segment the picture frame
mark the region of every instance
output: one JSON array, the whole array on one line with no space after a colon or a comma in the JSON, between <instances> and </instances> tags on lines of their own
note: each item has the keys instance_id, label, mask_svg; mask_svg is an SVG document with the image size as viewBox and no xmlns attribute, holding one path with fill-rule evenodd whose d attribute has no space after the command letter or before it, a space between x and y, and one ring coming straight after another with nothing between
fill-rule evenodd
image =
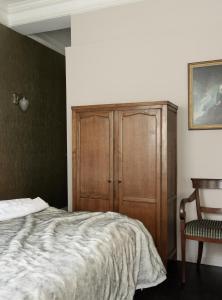
<instances>
[{"instance_id":1,"label":"picture frame","mask_svg":"<svg viewBox=\"0 0 222 300\"><path fill-rule=\"evenodd\" d=\"M189 63L188 66L188 127L190 130L199 129L222 129L222 60L214 60L212 61L208 61Z\"/></svg>"}]
</instances>

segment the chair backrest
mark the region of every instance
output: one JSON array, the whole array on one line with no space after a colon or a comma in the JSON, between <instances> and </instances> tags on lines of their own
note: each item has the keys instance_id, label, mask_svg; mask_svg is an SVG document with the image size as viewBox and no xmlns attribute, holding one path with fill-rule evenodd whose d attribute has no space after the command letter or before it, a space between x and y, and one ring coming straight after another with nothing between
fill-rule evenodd
<instances>
[{"instance_id":1,"label":"chair backrest","mask_svg":"<svg viewBox=\"0 0 222 300\"><path fill-rule=\"evenodd\" d=\"M211 179L195 178L191 178L193 186L196 190L196 188L209 189L222 189L222 179Z\"/></svg>"},{"instance_id":2,"label":"chair backrest","mask_svg":"<svg viewBox=\"0 0 222 300\"><path fill-rule=\"evenodd\" d=\"M197 178L191 178L193 186L194 190L195 188L196 198L197 214L199 219L202 219L202 217L201 213L222 213L222 208L218 208L206 207L201 206L200 203L199 189L222 189L222 179L215 179Z\"/></svg>"}]
</instances>

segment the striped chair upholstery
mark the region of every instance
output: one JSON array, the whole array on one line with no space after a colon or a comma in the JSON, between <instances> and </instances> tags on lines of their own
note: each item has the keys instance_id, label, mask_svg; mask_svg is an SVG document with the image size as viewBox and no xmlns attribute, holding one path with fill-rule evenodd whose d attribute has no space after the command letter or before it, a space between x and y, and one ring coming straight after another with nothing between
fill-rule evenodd
<instances>
[{"instance_id":1,"label":"striped chair upholstery","mask_svg":"<svg viewBox=\"0 0 222 300\"><path fill-rule=\"evenodd\" d=\"M222 208L210 207L201 205L200 194L199 190L204 189L215 190L222 189L222 179L206 178L191 178L192 184L194 191L188 197L181 200L180 207L180 224L181 240L181 244L182 276L182 283L185 283L186 277L185 273L186 265L186 240L188 239L198 241L198 250L197 265L199 266L202 258L203 248L205 242L210 243L218 243L222 244L222 220L210 220L206 218L206 214L222 214ZM186 211L185 206L193 201L196 205L197 219L186 223ZM204 217L204 219L201 218Z\"/></svg>"},{"instance_id":2,"label":"striped chair upholstery","mask_svg":"<svg viewBox=\"0 0 222 300\"><path fill-rule=\"evenodd\" d=\"M222 239L222 221L216 220L203 219L201 220L194 220L187 223L186 222L185 229L185 234L191 236L208 238L213 239L218 239L218 240Z\"/></svg>"}]
</instances>

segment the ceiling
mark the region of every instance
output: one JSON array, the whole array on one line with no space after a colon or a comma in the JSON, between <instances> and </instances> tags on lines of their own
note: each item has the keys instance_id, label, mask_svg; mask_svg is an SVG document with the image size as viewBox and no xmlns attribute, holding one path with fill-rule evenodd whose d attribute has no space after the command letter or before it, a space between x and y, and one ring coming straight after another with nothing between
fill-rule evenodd
<instances>
[{"instance_id":1,"label":"ceiling","mask_svg":"<svg viewBox=\"0 0 222 300\"><path fill-rule=\"evenodd\" d=\"M55 30L47 32L43 32L31 35L29 35L29 37L42 44L50 48L63 55L65 55L65 47L70 47L71 45L71 32L70 28L64 28L66 29Z\"/></svg>"},{"instance_id":2,"label":"ceiling","mask_svg":"<svg viewBox=\"0 0 222 300\"><path fill-rule=\"evenodd\" d=\"M58 30L70 27L70 15L78 14L107 7L121 5L129 3L141 1L142 0L0 0L0 22L11 28L23 34L27 35L54 30Z\"/></svg>"},{"instance_id":3,"label":"ceiling","mask_svg":"<svg viewBox=\"0 0 222 300\"><path fill-rule=\"evenodd\" d=\"M24 0L1 0L0 2L5 4L9 4L18 2L22 2Z\"/></svg>"}]
</instances>

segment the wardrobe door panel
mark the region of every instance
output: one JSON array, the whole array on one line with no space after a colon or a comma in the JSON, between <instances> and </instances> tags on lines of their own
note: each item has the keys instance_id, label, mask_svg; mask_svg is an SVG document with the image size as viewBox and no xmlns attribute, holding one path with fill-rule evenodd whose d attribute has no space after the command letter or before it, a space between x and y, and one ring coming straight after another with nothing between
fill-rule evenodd
<instances>
[{"instance_id":1,"label":"wardrobe door panel","mask_svg":"<svg viewBox=\"0 0 222 300\"><path fill-rule=\"evenodd\" d=\"M161 138L160 134L161 130L161 109L150 109L152 108L143 110L121 111L118 112L118 171L118 186L119 212L123 213L131 217L141 220L151 233L158 244L159 230L159 226L158 222L159 218L160 194L160 162Z\"/></svg>"},{"instance_id":2,"label":"wardrobe door panel","mask_svg":"<svg viewBox=\"0 0 222 300\"><path fill-rule=\"evenodd\" d=\"M77 177L76 210L102 211L113 210L113 112L85 112L77 114Z\"/></svg>"}]
</instances>

